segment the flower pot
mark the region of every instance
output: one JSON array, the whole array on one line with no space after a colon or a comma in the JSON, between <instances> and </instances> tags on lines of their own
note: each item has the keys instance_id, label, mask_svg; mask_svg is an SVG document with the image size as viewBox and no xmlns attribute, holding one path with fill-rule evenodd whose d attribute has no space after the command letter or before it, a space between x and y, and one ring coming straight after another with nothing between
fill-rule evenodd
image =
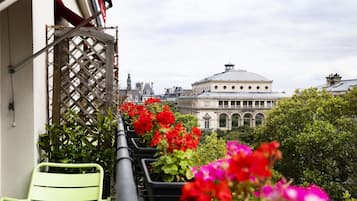
<instances>
[{"instance_id":1,"label":"flower pot","mask_svg":"<svg viewBox=\"0 0 357 201\"><path fill-rule=\"evenodd\" d=\"M132 149L134 149L134 146L131 139L133 138L137 138L141 137L139 135L134 132L136 131L131 130L129 131L125 131L125 135L127 142L128 146Z\"/></svg>"},{"instance_id":2,"label":"flower pot","mask_svg":"<svg viewBox=\"0 0 357 201\"><path fill-rule=\"evenodd\" d=\"M144 184L147 190L148 195L147 195L150 201L179 201L179 199L181 195L181 190L185 182L169 182L157 181L153 181L150 175L150 171L149 169L150 163L155 161L155 159L142 159L141 162L143 168L144 174Z\"/></svg>"},{"instance_id":3,"label":"flower pot","mask_svg":"<svg viewBox=\"0 0 357 201\"><path fill-rule=\"evenodd\" d=\"M144 158L154 158L154 156L157 151L157 149L152 147L148 147L146 146L140 145L140 139L138 138L130 138L131 142L133 145L132 152L133 150L134 157L138 164L140 164L141 159Z\"/></svg>"}]
</instances>

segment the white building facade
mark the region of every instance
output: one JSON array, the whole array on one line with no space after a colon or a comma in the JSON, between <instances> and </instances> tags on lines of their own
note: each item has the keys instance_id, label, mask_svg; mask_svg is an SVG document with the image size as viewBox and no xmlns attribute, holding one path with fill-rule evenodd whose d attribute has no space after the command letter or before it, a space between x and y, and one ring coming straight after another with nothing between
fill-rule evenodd
<instances>
[{"instance_id":1,"label":"white building facade","mask_svg":"<svg viewBox=\"0 0 357 201\"><path fill-rule=\"evenodd\" d=\"M202 129L206 129L213 130L217 129L226 130L233 130L243 126L255 127L263 123L266 117L266 113L276 105L279 100L289 96L284 93L272 91L272 81L258 74L241 70L235 70L233 64L225 64L225 71L206 78L192 84L193 96L179 97L177 107L181 113L190 113L196 115Z\"/></svg>"}]
</instances>

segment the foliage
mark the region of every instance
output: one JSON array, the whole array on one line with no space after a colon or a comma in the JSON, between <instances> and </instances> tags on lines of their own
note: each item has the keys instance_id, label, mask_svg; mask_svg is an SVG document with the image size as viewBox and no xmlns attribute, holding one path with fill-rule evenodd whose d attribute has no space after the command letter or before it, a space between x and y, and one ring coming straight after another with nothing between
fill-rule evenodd
<instances>
[{"instance_id":1,"label":"foliage","mask_svg":"<svg viewBox=\"0 0 357 201\"><path fill-rule=\"evenodd\" d=\"M237 140L246 144L252 145L254 142L254 129L249 127L250 126L242 126L238 128L233 130L225 130L217 129L216 132L219 138L220 138L226 141L226 142L228 141Z\"/></svg>"},{"instance_id":2,"label":"foliage","mask_svg":"<svg viewBox=\"0 0 357 201\"><path fill-rule=\"evenodd\" d=\"M356 198L352 198L350 193L347 191L346 190L343 194L343 200L346 201L357 201L357 199Z\"/></svg>"},{"instance_id":3,"label":"foliage","mask_svg":"<svg viewBox=\"0 0 357 201\"><path fill-rule=\"evenodd\" d=\"M217 200L221 201L242 200L255 200L278 201L305 201L309 200L330 201L326 192L318 186L312 185L308 187L294 186L282 179L276 183L272 182L272 168L275 162L281 158L281 153L278 149L279 143L275 142L267 143L262 143L256 150L252 150L248 145L240 144L236 141L230 141L227 145L227 156L221 159L200 167L199 169L194 171L194 180L185 184L182 191L181 201L186 201Z\"/></svg>"},{"instance_id":4,"label":"foliage","mask_svg":"<svg viewBox=\"0 0 357 201\"><path fill-rule=\"evenodd\" d=\"M78 114L68 109L63 116L63 123L57 124L46 125L47 132L39 136L39 146L42 151L42 155L41 156L42 160L48 160L52 162L71 163L78 163L93 162L101 165L107 175L111 175L113 171L115 155L114 157L114 138L117 127L117 119L110 109L105 115L97 113L97 121L93 125L89 125L86 127L81 124Z\"/></svg>"},{"instance_id":5,"label":"foliage","mask_svg":"<svg viewBox=\"0 0 357 201\"><path fill-rule=\"evenodd\" d=\"M199 126L197 117L191 114L184 114L177 112L175 114L176 123L180 122L183 123L184 127L190 132L193 127L197 127Z\"/></svg>"},{"instance_id":6,"label":"foliage","mask_svg":"<svg viewBox=\"0 0 357 201\"><path fill-rule=\"evenodd\" d=\"M163 103L167 105L170 107L171 111L175 113L179 111L177 110L174 102L166 101Z\"/></svg>"},{"instance_id":7,"label":"foliage","mask_svg":"<svg viewBox=\"0 0 357 201\"><path fill-rule=\"evenodd\" d=\"M224 131L220 131L219 137L225 140L226 141L234 140L238 140L247 144L252 144L254 139L253 130L253 128L251 128L248 126L241 126L236 130Z\"/></svg>"},{"instance_id":8,"label":"foliage","mask_svg":"<svg viewBox=\"0 0 357 201\"><path fill-rule=\"evenodd\" d=\"M197 149L197 155L199 156L195 162L195 166L200 166L208 163L218 159L224 157L226 153L226 144L224 140L217 137L217 133L213 132L212 134L207 135L203 137L203 142L200 143Z\"/></svg>"},{"instance_id":9,"label":"foliage","mask_svg":"<svg viewBox=\"0 0 357 201\"><path fill-rule=\"evenodd\" d=\"M161 179L164 181L168 182L177 181L175 182L184 181L192 180L193 176L191 169L193 167L194 159L197 156L193 150L188 150L184 151L180 150L175 150L170 154L166 154L159 157L155 162L151 163L152 167L153 173L159 175L159 179Z\"/></svg>"},{"instance_id":10,"label":"foliage","mask_svg":"<svg viewBox=\"0 0 357 201\"><path fill-rule=\"evenodd\" d=\"M297 92L291 98L280 101L277 107L270 111L265 123L256 129L255 140L256 143L266 141L277 140L282 143L281 149L284 154L284 159L277 165L277 170L289 178L293 178L295 183L300 184L315 183L326 189L334 200L342 200L341 195L347 189L353 196L357 196L357 167L357 126L356 119L357 89L352 90L343 96L333 96L325 91L320 91L313 88Z\"/></svg>"}]
</instances>

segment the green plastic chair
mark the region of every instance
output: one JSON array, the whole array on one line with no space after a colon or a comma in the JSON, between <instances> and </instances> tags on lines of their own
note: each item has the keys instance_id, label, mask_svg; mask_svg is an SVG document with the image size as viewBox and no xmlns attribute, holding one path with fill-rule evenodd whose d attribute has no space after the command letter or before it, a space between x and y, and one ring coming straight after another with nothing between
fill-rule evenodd
<instances>
[{"instance_id":1,"label":"green plastic chair","mask_svg":"<svg viewBox=\"0 0 357 201\"><path fill-rule=\"evenodd\" d=\"M27 199L18 199L6 197L0 198L0 201L30 200L53 201L75 201L102 200L103 175L104 175L102 167L100 165L92 163L73 164L57 163L46 163L48 162L38 164L33 171ZM46 167L63 168L77 169L88 168L95 168L96 172L85 173L87 172L75 173L56 173L44 171Z\"/></svg>"}]
</instances>

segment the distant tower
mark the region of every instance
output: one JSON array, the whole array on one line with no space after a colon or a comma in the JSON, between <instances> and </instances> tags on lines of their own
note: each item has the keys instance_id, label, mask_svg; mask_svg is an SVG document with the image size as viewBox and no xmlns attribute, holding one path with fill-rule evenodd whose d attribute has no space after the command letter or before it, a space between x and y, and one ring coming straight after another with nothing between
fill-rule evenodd
<instances>
[{"instance_id":1,"label":"distant tower","mask_svg":"<svg viewBox=\"0 0 357 201\"><path fill-rule=\"evenodd\" d=\"M225 65L225 71L228 72L226 71L234 70L234 64L230 63L226 64Z\"/></svg>"},{"instance_id":2,"label":"distant tower","mask_svg":"<svg viewBox=\"0 0 357 201\"><path fill-rule=\"evenodd\" d=\"M130 73L128 74L127 83L127 89L128 91L131 90L131 80Z\"/></svg>"}]
</instances>

